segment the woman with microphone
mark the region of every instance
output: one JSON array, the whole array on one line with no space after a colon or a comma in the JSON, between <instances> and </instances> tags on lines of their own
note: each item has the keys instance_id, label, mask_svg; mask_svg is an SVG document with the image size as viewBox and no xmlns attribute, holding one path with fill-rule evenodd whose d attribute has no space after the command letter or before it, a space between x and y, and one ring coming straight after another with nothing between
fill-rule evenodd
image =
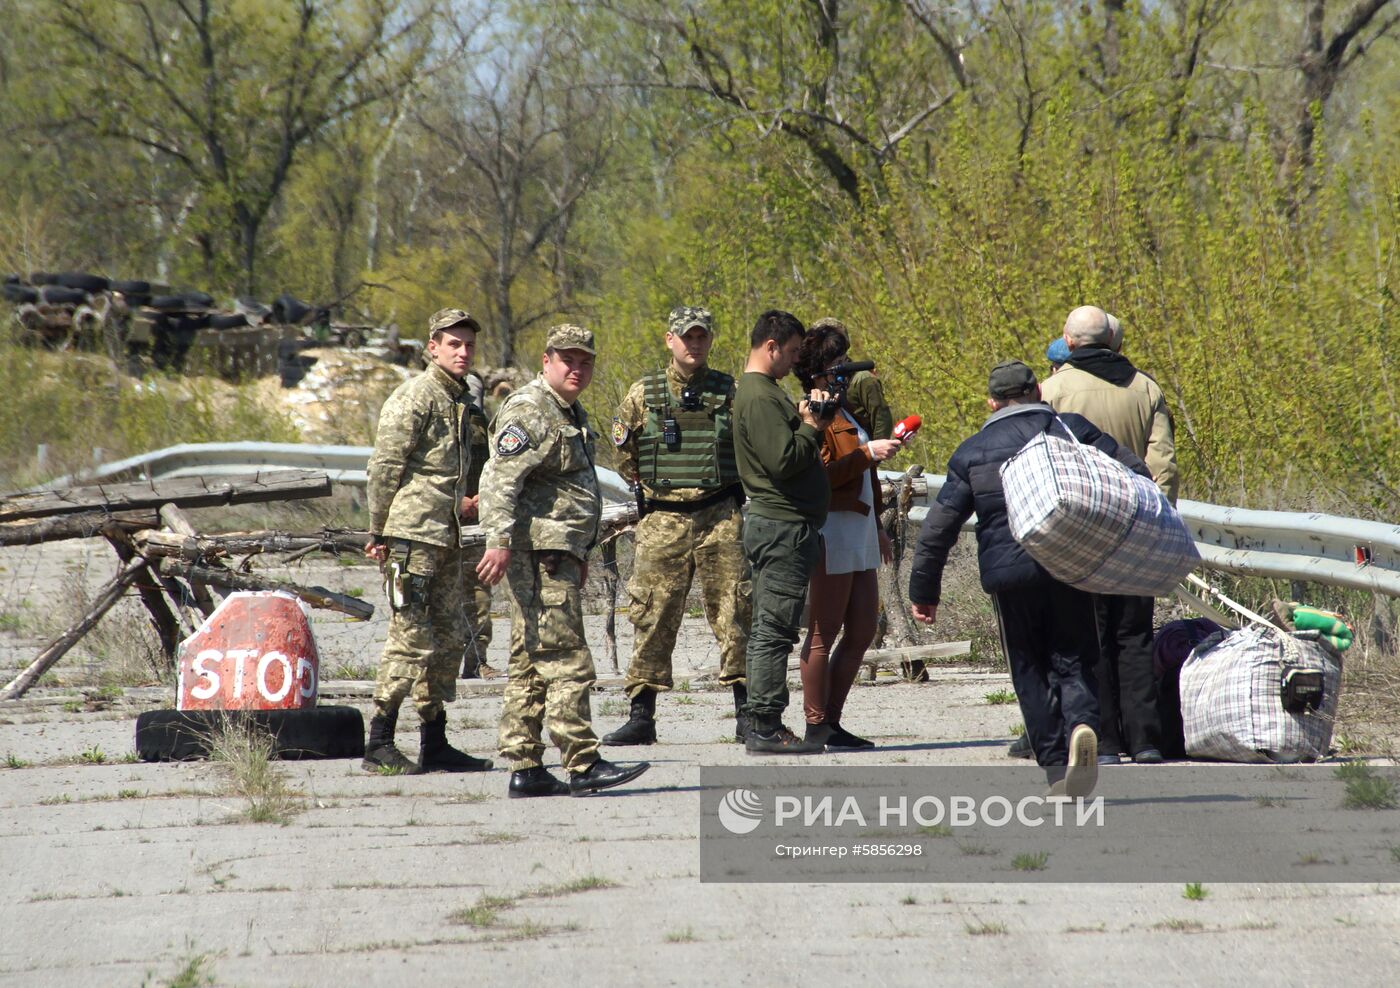
<instances>
[{"instance_id":1,"label":"woman with microphone","mask_svg":"<svg viewBox=\"0 0 1400 988\"><path fill-rule=\"evenodd\" d=\"M872 748L875 744L846 730L841 723L844 704L877 628L878 612L877 567L892 560L892 545L878 522L883 504L875 465L892 457L902 447L899 439L871 439L868 427L842 406L823 435L821 454L831 489L830 509L821 533L821 551L809 587L809 628L801 653L801 673L807 741L823 744L829 750ZM845 335L829 325L811 328L801 344L794 370L805 391L817 388L838 392L848 369L839 367L850 346Z\"/></svg>"}]
</instances>

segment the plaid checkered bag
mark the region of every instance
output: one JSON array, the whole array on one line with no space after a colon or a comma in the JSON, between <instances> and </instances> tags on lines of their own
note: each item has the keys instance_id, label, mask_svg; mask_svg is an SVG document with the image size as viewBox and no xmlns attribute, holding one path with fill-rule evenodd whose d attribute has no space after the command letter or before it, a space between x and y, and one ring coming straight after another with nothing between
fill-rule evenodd
<instances>
[{"instance_id":1,"label":"plaid checkered bag","mask_svg":"<svg viewBox=\"0 0 1400 988\"><path fill-rule=\"evenodd\" d=\"M1341 660L1317 643L1273 628L1251 627L1230 633L1217 640L1207 639L1189 655L1180 672L1180 697L1187 757L1236 762L1269 763L1311 762L1327 756L1341 687ZM1294 713L1284 710L1281 698L1281 676L1286 665L1323 671L1324 691L1320 709Z\"/></svg>"},{"instance_id":2,"label":"plaid checkered bag","mask_svg":"<svg viewBox=\"0 0 1400 988\"><path fill-rule=\"evenodd\" d=\"M1087 592L1156 597L1170 592L1200 560L1184 522L1152 481L1137 475L1095 447L1083 445L1057 417L1069 440L1045 433L1035 436L1000 468L1012 537L1056 579Z\"/></svg>"}]
</instances>

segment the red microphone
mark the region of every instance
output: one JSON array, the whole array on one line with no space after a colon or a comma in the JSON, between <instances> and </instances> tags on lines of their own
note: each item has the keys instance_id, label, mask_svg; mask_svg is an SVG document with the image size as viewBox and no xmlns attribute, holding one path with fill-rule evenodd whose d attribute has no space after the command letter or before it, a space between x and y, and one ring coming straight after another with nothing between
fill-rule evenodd
<instances>
[{"instance_id":1,"label":"red microphone","mask_svg":"<svg viewBox=\"0 0 1400 988\"><path fill-rule=\"evenodd\" d=\"M902 441L909 441L923 424L919 415L910 415L896 424L892 432L892 438Z\"/></svg>"}]
</instances>

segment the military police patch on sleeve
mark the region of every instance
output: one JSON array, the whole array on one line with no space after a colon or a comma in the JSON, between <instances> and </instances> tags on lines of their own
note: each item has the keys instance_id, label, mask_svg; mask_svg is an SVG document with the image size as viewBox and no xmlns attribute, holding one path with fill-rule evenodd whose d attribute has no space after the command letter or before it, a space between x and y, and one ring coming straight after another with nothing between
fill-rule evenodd
<instances>
[{"instance_id":1,"label":"military police patch on sleeve","mask_svg":"<svg viewBox=\"0 0 1400 988\"><path fill-rule=\"evenodd\" d=\"M621 421L618 417L614 417L612 424L612 439L616 447L620 447L624 445L629 437L630 431Z\"/></svg>"},{"instance_id":2,"label":"military police patch on sleeve","mask_svg":"<svg viewBox=\"0 0 1400 988\"><path fill-rule=\"evenodd\" d=\"M497 455L507 457L517 454L531 447L531 440L527 431L518 424L513 423L508 425L499 432L496 438L495 448Z\"/></svg>"}]
</instances>

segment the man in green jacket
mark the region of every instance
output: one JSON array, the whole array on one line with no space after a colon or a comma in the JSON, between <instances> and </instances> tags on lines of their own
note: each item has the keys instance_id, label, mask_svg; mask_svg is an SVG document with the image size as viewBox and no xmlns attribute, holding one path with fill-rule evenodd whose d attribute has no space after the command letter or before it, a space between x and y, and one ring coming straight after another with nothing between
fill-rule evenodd
<instances>
[{"instance_id":1,"label":"man in green jacket","mask_svg":"<svg viewBox=\"0 0 1400 988\"><path fill-rule=\"evenodd\" d=\"M734 401L736 462L749 505L744 527L744 547L752 572L752 619L746 656L749 731L745 744L748 753L801 754L822 752L823 746L800 739L781 723L788 702L787 663L791 648L796 644L809 581L818 559L819 533L827 513L831 493L820 455L822 433L836 415L835 403L819 418L809 401L827 399L827 392L815 390L796 407L777 382L790 372L805 333L802 323L790 313L771 309L760 316L751 335L751 351Z\"/></svg>"},{"instance_id":2,"label":"man in green jacket","mask_svg":"<svg viewBox=\"0 0 1400 988\"><path fill-rule=\"evenodd\" d=\"M429 321L428 368L399 386L384 403L368 468L367 493L370 535L364 553L381 564L392 616L378 672L363 768L374 772L384 767L411 775L424 771L484 771L492 762L464 754L447 744L445 704L455 699L455 678L464 637L460 537L461 514L467 507L465 487L470 465L469 441L465 433L465 377L474 353L479 324L463 309L441 309ZM394 738L399 707L411 695L422 722L419 761L415 764L397 749Z\"/></svg>"}]
</instances>

